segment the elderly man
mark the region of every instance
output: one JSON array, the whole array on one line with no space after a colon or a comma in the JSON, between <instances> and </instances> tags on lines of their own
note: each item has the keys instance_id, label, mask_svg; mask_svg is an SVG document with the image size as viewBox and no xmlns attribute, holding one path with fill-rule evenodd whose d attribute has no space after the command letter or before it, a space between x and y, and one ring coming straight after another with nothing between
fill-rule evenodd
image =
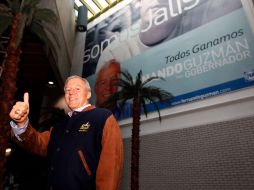
<instances>
[{"instance_id":1,"label":"elderly man","mask_svg":"<svg viewBox=\"0 0 254 190\"><path fill-rule=\"evenodd\" d=\"M117 82L117 80L121 71L120 68L120 63L113 59L104 65L98 73L96 78L95 87L96 101L96 105L100 105L104 102L112 95L118 91L118 88L116 84ZM113 110L113 109L115 105L112 105L108 107L108 109Z\"/></svg>"},{"instance_id":2,"label":"elderly man","mask_svg":"<svg viewBox=\"0 0 254 190\"><path fill-rule=\"evenodd\" d=\"M24 93L24 102L17 102L13 107L10 113L12 130L15 141L28 150L40 155L48 157L48 179L49 189L66 190L118 190L121 176L123 161L123 145L121 136L121 132L115 119L111 112L106 109L96 108L88 103L91 96L91 91L89 83L84 79L78 76L71 76L66 80L65 87L65 100L67 104L72 111L68 113L69 117L54 126L48 131L40 133L33 129L29 122L28 116L29 112L29 100L28 93Z\"/></svg>"},{"instance_id":3,"label":"elderly man","mask_svg":"<svg viewBox=\"0 0 254 190\"><path fill-rule=\"evenodd\" d=\"M108 98L118 91L117 81L118 81L121 70L120 68L120 64L117 60L113 59L112 59L103 66L98 72L96 79L95 85L96 103L97 106L101 106L101 104L105 102ZM132 116L132 104L126 102L124 106L125 107L121 107L122 111L118 109L115 104L107 105L106 109L110 109L118 120L127 118Z\"/></svg>"}]
</instances>

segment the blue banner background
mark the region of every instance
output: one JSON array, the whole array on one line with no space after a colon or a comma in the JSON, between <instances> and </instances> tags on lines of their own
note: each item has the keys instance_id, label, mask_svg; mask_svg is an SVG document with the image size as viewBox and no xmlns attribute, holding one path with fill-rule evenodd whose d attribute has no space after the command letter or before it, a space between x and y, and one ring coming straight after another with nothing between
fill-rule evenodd
<instances>
[{"instance_id":1,"label":"blue banner background","mask_svg":"<svg viewBox=\"0 0 254 190\"><path fill-rule=\"evenodd\" d=\"M252 86L254 85L254 63L253 59L254 51L254 38L245 15L243 7L226 15L207 23L181 35L147 50L128 59L122 60L121 65L121 69L127 69L134 77L141 69L145 78L154 75L164 77L166 81L157 81L151 84L170 92L175 96L170 105L166 104L160 104L160 108L164 108L194 101ZM95 83L96 73L87 77L93 87ZM171 56L176 56L181 55L183 57L176 60L170 61ZM194 47L203 47L204 49L197 52L193 51ZM149 112L154 110L152 105L149 105ZM215 43L204 48L208 42ZM95 103L95 96L90 102ZM224 37L225 36L230 36L230 38ZM94 88L92 92L94 95Z\"/></svg>"}]
</instances>

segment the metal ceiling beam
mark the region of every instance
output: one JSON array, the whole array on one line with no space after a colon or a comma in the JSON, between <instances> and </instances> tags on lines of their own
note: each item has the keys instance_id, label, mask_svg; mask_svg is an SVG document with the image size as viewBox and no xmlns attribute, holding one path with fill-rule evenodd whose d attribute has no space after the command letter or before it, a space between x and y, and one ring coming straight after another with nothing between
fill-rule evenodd
<instances>
[{"instance_id":1,"label":"metal ceiling beam","mask_svg":"<svg viewBox=\"0 0 254 190\"><path fill-rule=\"evenodd\" d=\"M96 13L89 5L85 0L80 0L80 2L84 4L90 12L94 15L96 15Z\"/></svg>"},{"instance_id":2,"label":"metal ceiling beam","mask_svg":"<svg viewBox=\"0 0 254 190\"><path fill-rule=\"evenodd\" d=\"M99 16L103 13L105 12L116 5L117 4L123 0L117 0L113 1L109 0L105 0L105 1L108 5L107 7L103 7L100 3L99 0L92 0L95 5L96 6L97 6L100 11L97 14L96 11L85 1L87 0L79 0L83 5L87 7L88 11L93 15L92 17L88 19L88 23L89 22L93 20ZM78 10L78 6L74 3L74 9Z\"/></svg>"},{"instance_id":3,"label":"metal ceiling beam","mask_svg":"<svg viewBox=\"0 0 254 190\"><path fill-rule=\"evenodd\" d=\"M97 0L93 0L93 2L97 5L95 6L99 7L100 11L102 11L104 9L101 5Z\"/></svg>"}]
</instances>

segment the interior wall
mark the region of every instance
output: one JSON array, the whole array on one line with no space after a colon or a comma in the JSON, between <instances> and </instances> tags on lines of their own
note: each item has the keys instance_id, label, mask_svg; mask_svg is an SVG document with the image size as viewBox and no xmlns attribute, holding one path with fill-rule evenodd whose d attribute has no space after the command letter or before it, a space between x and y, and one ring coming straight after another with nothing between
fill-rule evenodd
<instances>
[{"instance_id":1,"label":"interior wall","mask_svg":"<svg viewBox=\"0 0 254 190\"><path fill-rule=\"evenodd\" d=\"M54 66L56 66L61 76L61 80L64 81L70 74L72 62L74 44L75 30L75 22L74 3L73 1L65 0L58 1L58 0L53 1L51 0L44 0L40 2L40 6L43 7L48 8L54 11L55 13L59 18L59 20L57 24L54 29L59 41L59 46L55 45L57 53L57 60L53 61Z\"/></svg>"},{"instance_id":2,"label":"interior wall","mask_svg":"<svg viewBox=\"0 0 254 190\"><path fill-rule=\"evenodd\" d=\"M72 61L71 73L69 74L74 75L82 76L83 64L83 60L85 45L86 32L76 32L75 35L75 42Z\"/></svg>"},{"instance_id":3,"label":"interior wall","mask_svg":"<svg viewBox=\"0 0 254 190\"><path fill-rule=\"evenodd\" d=\"M75 18L74 5L74 1L66 0L56 0L56 3L57 9L60 19L62 29L65 40L67 50L68 54L68 59L71 61L73 54L74 43L75 33L75 25L76 27Z\"/></svg>"},{"instance_id":4,"label":"interior wall","mask_svg":"<svg viewBox=\"0 0 254 190\"><path fill-rule=\"evenodd\" d=\"M254 132L254 116L244 118L204 125L158 133L141 136L140 153L140 190L167 190L171 189L178 190L191 189L199 190L203 189L208 190L223 189L227 190L238 189L250 190L254 189L254 182L252 179L254 175L254 140L253 136ZM120 190L130 190L130 157L131 142L129 137L124 140L125 154L124 171ZM172 126L169 121L167 125Z\"/></svg>"},{"instance_id":5,"label":"interior wall","mask_svg":"<svg viewBox=\"0 0 254 190\"><path fill-rule=\"evenodd\" d=\"M253 147L254 121L254 88L249 88L244 90L226 94L179 106L164 110L161 110L162 118L162 122L158 122L157 113L150 114L147 118L142 116L140 131L140 189L159 190L177 189L181 190L186 189L204 189L208 190L221 189L254 189L254 183L252 182L254 167L254 151ZM123 176L120 190L126 190L130 189L131 140L131 120L120 121L124 142L124 153L125 155Z\"/></svg>"}]
</instances>

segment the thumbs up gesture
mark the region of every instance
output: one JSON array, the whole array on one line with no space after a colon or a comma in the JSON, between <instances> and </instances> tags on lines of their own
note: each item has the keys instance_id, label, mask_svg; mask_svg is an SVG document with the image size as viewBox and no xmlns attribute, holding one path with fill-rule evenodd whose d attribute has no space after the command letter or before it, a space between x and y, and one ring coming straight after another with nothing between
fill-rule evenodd
<instances>
[{"instance_id":1,"label":"thumbs up gesture","mask_svg":"<svg viewBox=\"0 0 254 190\"><path fill-rule=\"evenodd\" d=\"M23 127L25 123L28 119L29 109L29 95L28 93L24 93L24 96L23 101L18 101L13 107L9 115L11 118L11 119L15 121L18 126L19 127Z\"/></svg>"}]
</instances>

